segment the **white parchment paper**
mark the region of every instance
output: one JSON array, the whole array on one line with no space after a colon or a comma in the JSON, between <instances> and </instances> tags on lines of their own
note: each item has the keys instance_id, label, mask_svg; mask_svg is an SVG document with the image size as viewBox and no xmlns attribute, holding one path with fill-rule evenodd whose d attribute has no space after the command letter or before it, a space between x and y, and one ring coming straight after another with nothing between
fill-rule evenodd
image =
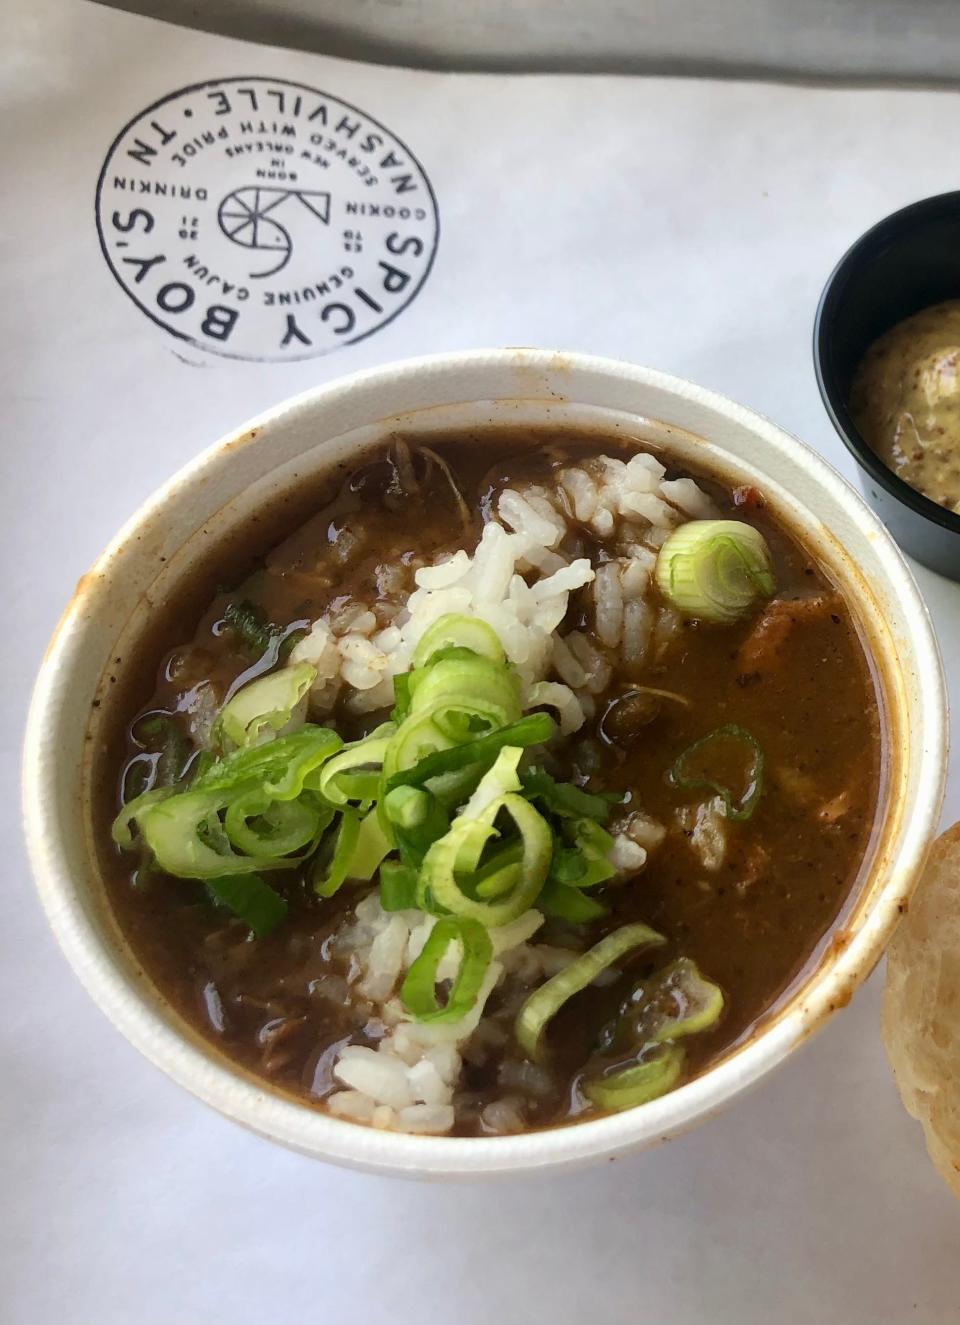
<instances>
[{"instance_id":1,"label":"white parchment paper","mask_svg":"<svg viewBox=\"0 0 960 1325\"><path fill-rule=\"evenodd\" d=\"M879 1045L877 980L784 1070L722 1117L660 1151L559 1180L484 1187L427 1187L339 1172L269 1146L203 1109L131 1050L84 995L48 935L28 878L18 823L17 758L30 685L46 640L77 578L121 522L158 483L227 429L286 395L348 371L422 351L497 344L547 345L630 358L690 377L772 415L852 476L852 466L821 410L810 362L811 321L820 288L841 251L873 220L909 200L957 186L958 94L602 78L444 76L360 66L189 33L73 0L6 0L0 91L2 202L0 213L0 490L3 906L0 912L0 1319L21 1325L276 1325L355 1318L369 1325L511 1322L672 1322L720 1325L940 1325L960 1316L960 1215L926 1163L918 1128L902 1113ZM243 77L262 87L279 78L360 109L415 156L435 192L440 222L436 256L413 301L356 343L292 362L234 358L178 337L146 315L110 270L98 239L94 192L112 141L145 109L187 86ZM955 687L960 680L960 588L921 570ZM314 180L311 205L288 197L274 215L302 251L297 225L316 224L325 244L348 242L328 218ZM154 240L178 278L187 270L161 210L171 198L150 194L157 229L130 237ZM375 217L355 216L370 259L391 232ZM286 240L265 224L263 245L249 256L278 261ZM252 178L249 186L307 188L305 183ZM172 100L184 135L191 102ZM958 782L953 770L947 814L955 818ZM196 243L215 231L207 206ZM158 306L149 270L139 293ZM245 182L211 167L210 180ZM247 346L263 348L246 318Z\"/></svg>"}]
</instances>

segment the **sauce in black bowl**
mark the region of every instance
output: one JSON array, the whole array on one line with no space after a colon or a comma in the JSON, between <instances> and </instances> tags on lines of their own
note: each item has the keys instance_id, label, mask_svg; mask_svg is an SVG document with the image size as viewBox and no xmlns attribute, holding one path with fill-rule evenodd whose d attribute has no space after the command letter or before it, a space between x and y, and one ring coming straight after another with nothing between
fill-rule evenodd
<instances>
[{"instance_id":1,"label":"sauce in black bowl","mask_svg":"<svg viewBox=\"0 0 960 1325\"><path fill-rule=\"evenodd\" d=\"M864 494L904 551L927 566L955 580L960 580L960 515L921 494L888 468L856 427L849 405L852 381L865 353L881 335L910 315L945 300L960 298L960 191L921 200L885 218L859 238L841 259L826 283L817 312L814 333L814 362L821 395L835 428L861 468Z\"/></svg>"}]
</instances>

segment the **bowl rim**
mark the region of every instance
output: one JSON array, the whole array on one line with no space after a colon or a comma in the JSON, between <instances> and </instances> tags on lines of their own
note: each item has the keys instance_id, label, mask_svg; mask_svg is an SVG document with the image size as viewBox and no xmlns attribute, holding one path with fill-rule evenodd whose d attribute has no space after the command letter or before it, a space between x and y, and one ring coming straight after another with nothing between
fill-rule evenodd
<instances>
[{"instance_id":1,"label":"bowl rim","mask_svg":"<svg viewBox=\"0 0 960 1325\"><path fill-rule=\"evenodd\" d=\"M84 625L76 594L60 620L39 671L28 716L23 759L23 809L29 859L48 922L82 984L124 1035L166 1074L227 1117L290 1148L351 1167L399 1175L435 1178L490 1177L576 1167L668 1139L710 1115L764 1076L843 1004L875 964L921 869L938 823L946 774L946 695L941 658L926 605L900 550L861 496L819 455L761 415L683 379L617 360L557 351L499 349L427 355L357 372L305 391L261 413L204 450L147 499L110 542L88 574L93 582L175 492L196 483L222 451L252 438L264 445L270 425L293 412L333 404L347 393L386 387L406 378L506 366L553 372L595 374L678 396L750 431L771 461L779 454L801 459L820 487L871 527L871 540L882 550L884 575L903 605L913 659L924 681L923 700L929 728L923 748L915 748L918 784L915 812L904 826L898 853L883 866L889 876L822 979L818 962L798 984L784 1013L718 1064L671 1093L634 1110L551 1129L495 1138L425 1137L378 1131L329 1116L234 1071L216 1050L205 1051L184 1036L142 996L113 959L82 904L83 883L75 883L58 840L54 762L44 758L73 662L82 647ZM521 399L521 391L486 398ZM907 861L906 877L894 867Z\"/></svg>"},{"instance_id":2,"label":"bowl rim","mask_svg":"<svg viewBox=\"0 0 960 1325\"><path fill-rule=\"evenodd\" d=\"M862 470L902 504L919 516L953 533L960 535L960 514L951 511L915 489L886 465L865 439L857 427L834 372L829 351L834 319L856 268L869 251L908 229L917 220L954 215L960 222L960 189L919 199L883 217L865 231L848 247L831 272L822 290L814 319L812 348L816 379L823 405L837 433Z\"/></svg>"}]
</instances>

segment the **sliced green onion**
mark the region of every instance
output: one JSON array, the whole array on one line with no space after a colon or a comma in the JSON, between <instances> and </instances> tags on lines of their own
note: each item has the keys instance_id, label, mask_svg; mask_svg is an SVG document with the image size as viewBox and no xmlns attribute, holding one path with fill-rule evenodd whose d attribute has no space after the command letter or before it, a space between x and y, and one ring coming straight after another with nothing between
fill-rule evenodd
<instances>
[{"instance_id":1,"label":"sliced green onion","mask_svg":"<svg viewBox=\"0 0 960 1325\"><path fill-rule=\"evenodd\" d=\"M498 851L481 867L470 875L470 894L486 902L503 896L516 887L522 877L523 869L523 850L522 841L516 841Z\"/></svg>"},{"instance_id":2,"label":"sliced green onion","mask_svg":"<svg viewBox=\"0 0 960 1325\"><path fill-rule=\"evenodd\" d=\"M306 638L310 631L311 622L307 619L300 621L293 622L279 630L278 660L284 662L299 642Z\"/></svg>"},{"instance_id":3,"label":"sliced green onion","mask_svg":"<svg viewBox=\"0 0 960 1325\"><path fill-rule=\"evenodd\" d=\"M259 656L267 652L274 641L276 631L272 625L265 622L261 610L248 600L228 603L224 611L224 619L247 648Z\"/></svg>"},{"instance_id":4,"label":"sliced green onion","mask_svg":"<svg viewBox=\"0 0 960 1325\"><path fill-rule=\"evenodd\" d=\"M575 847L563 847L555 844L549 877L551 881L563 886L575 887L586 872L587 864L582 852Z\"/></svg>"},{"instance_id":5,"label":"sliced green onion","mask_svg":"<svg viewBox=\"0 0 960 1325\"><path fill-rule=\"evenodd\" d=\"M384 760L379 799L381 814L386 815L382 805L390 790L399 785L430 786L430 790L446 805L453 806L469 796L487 767L493 763L502 748L507 745L525 746L549 740L557 732L556 724L545 714L529 715L484 736L458 745L438 728L431 715L412 713L404 720L389 744Z\"/></svg>"},{"instance_id":6,"label":"sliced green onion","mask_svg":"<svg viewBox=\"0 0 960 1325\"><path fill-rule=\"evenodd\" d=\"M541 768L532 767L521 775L524 792L528 798L540 800L546 810L560 817L595 819L599 823L605 823L609 817L613 804L620 801L622 797L611 795L598 795L586 792L570 783L558 783Z\"/></svg>"},{"instance_id":7,"label":"sliced green onion","mask_svg":"<svg viewBox=\"0 0 960 1325\"><path fill-rule=\"evenodd\" d=\"M646 1103L670 1091L676 1084L681 1073L685 1054L679 1046L668 1045L661 1049L653 1056L639 1063L591 1080L581 1081L580 1088L589 1101L597 1107L608 1112L617 1112Z\"/></svg>"},{"instance_id":8,"label":"sliced green onion","mask_svg":"<svg viewBox=\"0 0 960 1325\"><path fill-rule=\"evenodd\" d=\"M459 1021L473 1008L492 957L492 943L483 925L471 918L441 918L434 926L420 955L410 966L400 990L400 1000L419 1022L447 1023ZM437 971L451 944L459 943L461 951L460 965L444 1006L439 1005L436 993Z\"/></svg>"},{"instance_id":9,"label":"sliced green onion","mask_svg":"<svg viewBox=\"0 0 960 1325\"><path fill-rule=\"evenodd\" d=\"M551 830L541 815L518 794L512 792L492 803L476 819L457 818L445 835L431 846L423 861L418 892L419 905L431 904L455 915L474 919L491 928L509 923L531 906L547 877L553 844ZM470 895L469 876L478 868L483 850L490 838L498 834L493 823L501 812L510 816L519 832L521 841L521 861L514 867L513 885L509 893L489 902Z\"/></svg>"},{"instance_id":10,"label":"sliced green onion","mask_svg":"<svg viewBox=\"0 0 960 1325\"><path fill-rule=\"evenodd\" d=\"M392 721L399 725L408 715L410 704L410 672L406 672L393 676L394 706L390 716Z\"/></svg>"},{"instance_id":11,"label":"sliced green onion","mask_svg":"<svg viewBox=\"0 0 960 1325\"><path fill-rule=\"evenodd\" d=\"M744 616L758 598L771 596L776 588L769 549L763 535L751 525L733 520L689 521L672 532L659 551L655 571L656 583L666 599L684 615L718 623L730 623Z\"/></svg>"},{"instance_id":12,"label":"sliced green onion","mask_svg":"<svg viewBox=\"0 0 960 1325\"><path fill-rule=\"evenodd\" d=\"M244 856L233 852L217 815L231 802L232 797L222 792L190 789L138 808L135 817L141 834L161 869L176 877L210 879L245 873L293 866L297 861L271 855Z\"/></svg>"},{"instance_id":13,"label":"sliced green onion","mask_svg":"<svg viewBox=\"0 0 960 1325\"><path fill-rule=\"evenodd\" d=\"M389 744L396 731L394 724L385 722L363 739L346 745L331 759L325 763L316 781L317 790L330 804L339 808L354 800L367 801L376 797L380 781L380 772Z\"/></svg>"},{"instance_id":14,"label":"sliced green onion","mask_svg":"<svg viewBox=\"0 0 960 1325\"><path fill-rule=\"evenodd\" d=\"M396 787L400 775L428 758L519 721L521 716L519 680L503 661L494 661L463 648L442 648L430 658L429 665L407 672L407 681L397 689L397 716L405 715L385 754L383 765L383 788ZM431 776L464 768L462 761L423 776L420 785Z\"/></svg>"},{"instance_id":15,"label":"sliced green onion","mask_svg":"<svg viewBox=\"0 0 960 1325\"><path fill-rule=\"evenodd\" d=\"M516 1021L515 1031L518 1042L529 1058L537 1063L543 1058L543 1039L547 1024L557 1012L572 996L586 988L606 969L637 948L661 945L667 940L644 924L636 923L621 927L606 936L562 971L552 977L531 994L521 1008Z\"/></svg>"},{"instance_id":16,"label":"sliced green onion","mask_svg":"<svg viewBox=\"0 0 960 1325\"><path fill-rule=\"evenodd\" d=\"M285 899L257 876L249 875L224 876L208 880L207 889L214 900L228 909L236 916L247 924L257 938L263 938L275 929L286 917L288 906Z\"/></svg>"},{"instance_id":17,"label":"sliced green onion","mask_svg":"<svg viewBox=\"0 0 960 1325\"><path fill-rule=\"evenodd\" d=\"M333 855L326 873L322 875L319 867L314 870L314 890L320 897L327 898L335 894L346 880L370 881L393 846L385 835L375 808L362 813L349 807L341 811L342 817L335 844Z\"/></svg>"},{"instance_id":18,"label":"sliced green onion","mask_svg":"<svg viewBox=\"0 0 960 1325\"><path fill-rule=\"evenodd\" d=\"M352 859L348 866L348 877L360 881L369 881L374 875L384 859L393 847L393 843L384 833L378 816L375 809L370 809L364 815L361 821Z\"/></svg>"},{"instance_id":19,"label":"sliced green onion","mask_svg":"<svg viewBox=\"0 0 960 1325\"><path fill-rule=\"evenodd\" d=\"M276 739L260 746L235 751L216 760L194 778L191 784L191 790L220 790L232 792L253 782L274 800L294 800L307 786L315 790L316 772L344 744L335 732L327 728L308 724L296 732Z\"/></svg>"},{"instance_id":20,"label":"sliced green onion","mask_svg":"<svg viewBox=\"0 0 960 1325\"><path fill-rule=\"evenodd\" d=\"M325 728L305 725L300 731L221 756L198 759L189 784L184 789L156 788L125 805L113 824L113 839L126 850L134 846L133 824L161 870L176 877L204 879L215 895L260 932L267 926L282 900L259 878L242 890L237 880L272 870L294 868L310 855L331 818L331 809L306 784L343 744L335 733ZM351 863L358 876L370 878L389 847L374 821L361 841L362 853Z\"/></svg>"},{"instance_id":21,"label":"sliced green onion","mask_svg":"<svg viewBox=\"0 0 960 1325\"><path fill-rule=\"evenodd\" d=\"M683 1062L683 1051L675 1041L708 1030L718 1022L724 1006L723 994L719 987L702 977L695 963L687 958L680 958L639 984L622 1007L617 1021L604 1037L606 1050L628 1049L639 1061L600 1076L591 1076L581 1082L581 1089L588 1099L599 1107L609 1110L631 1107L663 1093L675 1084Z\"/></svg>"},{"instance_id":22,"label":"sliced green onion","mask_svg":"<svg viewBox=\"0 0 960 1325\"><path fill-rule=\"evenodd\" d=\"M735 821L745 821L751 817L763 792L764 784L764 756L760 744L752 734L736 724L727 724L712 731L685 749L678 757L668 772L668 779L675 786L689 790L711 790L723 800L725 817ZM726 741L740 743L748 749L749 761L745 775L745 791L737 801L729 787L703 772L690 771L690 763L695 757Z\"/></svg>"},{"instance_id":23,"label":"sliced green onion","mask_svg":"<svg viewBox=\"0 0 960 1325\"><path fill-rule=\"evenodd\" d=\"M416 789L418 795L424 798L419 804L418 814L423 812L423 816L419 823L406 827L396 824L388 824L389 835L394 841L404 864L419 868L429 848L448 832L450 821L446 809L432 794L424 790Z\"/></svg>"},{"instance_id":24,"label":"sliced green onion","mask_svg":"<svg viewBox=\"0 0 960 1325\"><path fill-rule=\"evenodd\" d=\"M517 770L523 752L522 748L513 746L504 746L500 751L493 765L481 778L476 788L459 813L463 817L469 819L477 818L491 804L509 793L520 791L521 785Z\"/></svg>"},{"instance_id":25,"label":"sliced green onion","mask_svg":"<svg viewBox=\"0 0 960 1325\"><path fill-rule=\"evenodd\" d=\"M361 817L359 811L349 807L341 811L341 816L335 839L333 853L325 872L318 861L313 873L313 890L322 898L329 898L336 893L347 879L348 872L359 837Z\"/></svg>"},{"instance_id":26,"label":"sliced green onion","mask_svg":"<svg viewBox=\"0 0 960 1325\"><path fill-rule=\"evenodd\" d=\"M191 761L186 771L190 784L194 783L211 769L216 762L216 757L211 750L202 749L197 754L195 759Z\"/></svg>"},{"instance_id":27,"label":"sliced green onion","mask_svg":"<svg viewBox=\"0 0 960 1325\"><path fill-rule=\"evenodd\" d=\"M169 787L180 781L190 754L191 747L189 739L181 726L172 715L156 713L151 715L138 724L140 734L147 737L152 746L158 739L161 743L153 772L152 787Z\"/></svg>"},{"instance_id":28,"label":"sliced green onion","mask_svg":"<svg viewBox=\"0 0 960 1325\"><path fill-rule=\"evenodd\" d=\"M159 756L156 752L145 751L136 755L124 768L121 781L120 792L121 804L130 804L148 791L157 789L156 774Z\"/></svg>"},{"instance_id":29,"label":"sliced green onion","mask_svg":"<svg viewBox=\"0 0 960 1325\"><path fill-rule=\"evenodd\" d=\"M170 787L150 789L129 801L121 810L112 823L111 835L115 844L125 850L131 849L136 845L131 825L139 822L140 817L153 806L177 793Z\"/></svg>"},{"instance_id":30,"label":"sliced green onion","mask_svg":"<svg viewBox=\"0 0 960 1325\"><path fill-rule=\"evenodd\" d=\"M608 858L614 846L614 838L595 820L584 818L576 820L565 820L563 824L564 837L573 843L572 849L580 865L579 873L574 875L571 861L562 862L559 867L565 876L562 881L582 889L590 888L616 877L617 871Z\"/></svg>"},{"instance_id":31,"label":"sliced green onion","mask_svg":"<svg viewBox=\"0 0 960 1325\"><path fill-rule=\"evenodd\" d=\"M280 627L266 620L262 611L248 600L227 603L223 618L248 649L259 657L275 650L275 660L283 660L298 642L306 636L309 621L295 622L285 627Z\"/></svg>"},{"instance_id":32,"label":"sliced green onion","mask_svg":"<svg viewBox=\"0 0 960 1325\"><path fill-rule=\"evenodd\" d=\"M225 808L224 829L233 846L250 856L285 856L319 840L319 836L332 820L333 812L308 794L295 801L274 801L255 788L231 801Z\"/></svg>"},{"instance_id":33,"label":"sliced green onion","mask_svg":"<svg viewBox=\"0 0 960 1325\"><path fill-rule=\"evenodd\" d=\"M441 732L430 714L409 714L400 724L386 751L382 767L383 787L389 788L407 780L399 775L416 766L425 759L439 752L447 751L455 742Z\"/></svg>"},{"instance_id":34,"label":"sliced green onion","mask_svg":"<svg viewBox=\"0 0 960 1325\"><path fill-rule=\"evenodd\" d=\"M424 790L403 784L388 792L384 799L384 808L390 824L401 829L411 830L421 827L426 821L430 808L430 795Z\"/></svg>"},{"instance_id":35,"label":"sliced green onion","mask_svg":"<svg viewBox=\"0 0 960 1325\"><path fill-rule=\"evenodd\" d=\"M392 716L395 721L400 721L414 708L413 699L417 691L436 666L441 663L463 662L469 665L494 662L494 660L483 656L468 648L449 645L436 650L425 665L415 667L395 678L394 687L395 710ZM494 663L507 677L511 675L509 667L501 655L500 661Z\"/></svg>"},{"instance_id":36,"label":"sliced green onion","mask_svg":"<svg viewBox=\"0 0 960 1325\"><path fill-rule=\"evenodd\" d=\"M412 668L419 668L427 665L438 651L453 647L466 649L495 663L503 663L506 657L498 635L488 624L481 620L457 614L448 614L441 617L428 628L417 645L412 658Z\"/></svg>"},{"instance_id":37,"label":"sliced green onion","mask_svg":"<svg viewBox=\"0 0 960 1325\"><path fill-rule=\"evenodd\" d=\"M529 715L490 734L460 745L423 757L413 766L395 774L389 779L386 789L403 784L421 786L452 773L461 772L465 769L480 769L477 777L494 762L501 749L506 746L526 747L547 742L557 733L557 725L548 715L540 713Z\"/></svg>"},{"instance_id":38,"label":"sliced green onion","mask_svg":"<svg viewBox=\"0 0 960 1325\"><path fill-rule=\"evenodd\" d=\"M484 729L494 729L519 720L522 715L518 680L506 666L475 655L465 657L445 659L431 665L411 695L409 722L417 717L429 717L440 732L451 741L460 742L482 733Z\"/></svg>"},{"instance_id":39,"label":"sliced green onion","mask_svg":"<svg viewBox=\"0 0 960 1325\"><path fill-rule=\"evenodd\" d=\"M317 675L316 668L306 662L281 669L260 677L241 687L221 711L215 725L215 733L230 746L240 748L257 744L270 734L275 734L290 723L295 711L304 699Z\"/></svg>"},{"instance_id":40,"label":"sliced green onion","mask_svg":"<svg viewBox=\"0 0 960 1325\"><path fill-rule=\"evenodd\" d=\"M578 887L565 885L551 877L544 886L536 901L536 907L547 915L564 920L573 924L585 924L604 917L609 913L609 908L580 891Z\"/></svg>"},{"instance_id":41,"label":"sliced green onion","mask_svg":"<svg viewBox=\"0 0 960 1325\"><path fill-rule=\"evenodd\" d=\"M304 727L300 732L218 758L195 776L186 790L161 789L144 794L124 807L113 824L114 841L126 849L134 844L130 824L135 823L161 869L177 877L206 879L297 865L298 859L285 859L257 829L249 829L248 819L265 815L271 802L292 802L303 794L306 779L342 745L338 737L326 728ZM237 855L219 816L238 800L243 803L231 818L232 829L240 838L249 830L261 842L256 855ZM265 833L302 835L306 828L305 815L281 820L274 815L263 827ZM316 806L308 805L316 831L321 831L320 814ZM256 807L249 797L257 792Z\"/></svg>"},{"instance_id":42,"label":"sliced green onion","mask_svg":"<svg viewBox=\"0 0 960 1325\"><path fill-rule=\"evenodd\" d=\"M555 846L549 880L570 889L587 889L615 878L617 873L609 858L614 845L614 838L593 819L563 819L562 830L564 838L573 844L569 847ZM605 907L596 914L606 914ZM578 908L584 912L588 908Z\"/></svg>"},{"instance_id":43,"label":"sliced green onion","mask_svg":"<svg viewBox=\"0 0 960 1325\"><path fill-rule=\"evenodd\" d=\"M718 1022L724 1007L724 997L720 988L702 976L697 966L691 959L683 957L673 962L639 987L631 1001L638 1003L638 1027L644 1039L654 1043L672 1041L708 1030Z\"/></svg>"},{"instance_id":44,"label":"sliced green onion","mask_svg":"<svg viewBox=\"0 0 960 1325\"><path fill-rule=\"evenodd\" d=\"M396 860L385 860L381 865L379 874L380 902L383 910L390 912L415 909L418 877L417 870Z\"/></svg>"}]
</instances>

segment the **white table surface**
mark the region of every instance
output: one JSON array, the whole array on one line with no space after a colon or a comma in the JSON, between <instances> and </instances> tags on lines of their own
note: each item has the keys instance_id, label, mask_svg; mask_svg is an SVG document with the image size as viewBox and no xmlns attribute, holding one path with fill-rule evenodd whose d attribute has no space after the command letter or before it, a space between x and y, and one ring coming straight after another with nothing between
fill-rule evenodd
<instances>
[{"instance_id":1,"label":"white table surface","mask_svg":"<svg viewBox=\"0 0 960 1325\"><path fill-rule=\"evenodd\" d=\"M6 632L0 671L5 908L0 925L0 1320L6 1325L276 1325L355 1318L369 1325L511 1322L668 1322L680 1325L936 1325L960 1319L960 1213L926 1162L920 1130L902 1111L879 1044L877 977L814 1041L749 1097L699 1131L658 1150L568 1177L485 1186L428 1186L342 1172L280 1150L221 1119L175 1087L127 1045L86 997L51 940L31 887L20 837L17 764L26 702L44 644L76 578L140 499L203 446L256 410L322 379L412 353L488 344L542 344L620 356L683 374L766 412L854 476L820 406L810 360L811 321L819 289L836 258L867 224L905 201L956 186L957 93L825 90L726 83L415 75L248 47L64 0L8 0L0 105L4 205L0 220L0 543ZM261 366L185 351L144 317L114 284L97 248L91 208L95 179L113 134L147 103L194 80L235 73L299 78L355 102L394 127L422 159L438 192L444 228L435 269L416 304L369 340L320 360ZM959 684L960 587L919 570L941 636L952 686ZM946 818L956 818L958 782L953 764Z\"/></svg>"}]
</instances>

